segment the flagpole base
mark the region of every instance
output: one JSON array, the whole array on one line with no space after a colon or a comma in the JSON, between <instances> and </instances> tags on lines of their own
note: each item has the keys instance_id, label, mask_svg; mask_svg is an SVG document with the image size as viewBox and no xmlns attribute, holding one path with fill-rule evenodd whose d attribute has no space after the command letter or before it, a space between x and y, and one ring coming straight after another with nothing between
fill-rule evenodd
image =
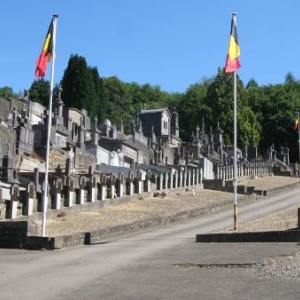
<instances>
[{"instance_id":1,"label":"flagpole base","mask_svg":"<svg viewBox=\"0 0 300 300\"><path fill-rule=\"evenodd\" d=\"M236 230L237 228L237 205L234 205L234 225L233 229Z\"/></svg>"}]
</instances>

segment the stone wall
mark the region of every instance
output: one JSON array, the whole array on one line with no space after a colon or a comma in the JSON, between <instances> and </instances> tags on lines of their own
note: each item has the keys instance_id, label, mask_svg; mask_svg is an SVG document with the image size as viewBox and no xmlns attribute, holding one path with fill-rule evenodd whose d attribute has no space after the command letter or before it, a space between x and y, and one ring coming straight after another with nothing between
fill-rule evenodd
<instances>
[{"instance_id":1,"label":"stone wall","mask_svg":"<svg viewBox=\"0 0 300 300\"><path fill-rule=\"evenodd\" d=\"M15 148L14 147L14 134L5 127L1 125L0 126L0 142L1 140L0 149L0 157L4 157L2 156L7 155L10 153L14 153Z\"/></svg>"},{"instance_id":2,"label":"stone wall","mask_svg":"<svg viewBox=\"0 0 300 300\"><path fill-rule=\"evenodd\" d=\"M53 169L57 168L58 164L63 170L65 168L66 164L66 159L69 158L69 151L64 150L59 148L52 148L49 154L49 158L50 163L48 168Z\"/></svg>"},{"instance_id":3,"label":"stone wall","mask_svg":"<svg viewBox=\"0 0 300 300\"><path fill-rule=\"evenodd\" d=\"M23 221L15 222L11 221L7 221L5 222L0 222L0 247L5 247L22 248L22 244L26 244L27 237L32 236L37 236L38 234L38 227L36 223L32 221Z\"/></svg>"}]
</instances>

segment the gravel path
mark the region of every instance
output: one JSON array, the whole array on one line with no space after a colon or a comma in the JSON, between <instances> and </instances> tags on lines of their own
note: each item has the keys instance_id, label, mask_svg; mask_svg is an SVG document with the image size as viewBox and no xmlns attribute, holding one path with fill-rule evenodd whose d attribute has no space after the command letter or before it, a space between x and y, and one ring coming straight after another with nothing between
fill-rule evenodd
<instances>
[{"instance_id":1,"label":"gravel path","mask_svg":"<svg viewBox=\"0 0 300 300\"><path fill-rule=\"evenodd\" d=\"M300 277L300 251L293 254L286 256L280 256L276 257L266 258L259 262L252 268L249 270L252 272L252 276L262 278L262 277L269 278L291 278Z\"/></svg>"},{"instance_id":2,"label":"gravel path","mask_svg":"<svg viewBox=\"0 0 300 300\"><path fill-rule=\"evenodd\" d=\"M54 218L47 219L46 236L57 236L87 231L134 222L140 220L169 215L188 210L205 208L215 206L219 203L233 199L233 194L231 193L202 189L195 189L193 194L192 190L180 190L176 193L167 194L164 198L158 197L152 197L136 199L129 202L116 205L109 205L96 212L86 212L59 214ZM297 209L291 207L289 210L257 220L243 224L239 224L239 231L276 230L283 230L294 227L297 221ZM239 182L239 185L255 186L256 189L261 189L266 190L295 183L300 181L300 179L296 178L276 176L266 176L255 179L244 179ZM283 219L282 213L287 214ZM244 197L241 194L237 197Z\"/></svg>"},{"instance_id":3,"label":"gravel path","mask_svg":"<svg viewBox=\"0 0 300 300\"><path fill-rule=\"evenodd\" d=\"M216 203L232 199L232 193L228 193L209 190L197 189L194 197L192 191L181 190L175 194L169 194L164 197L149 197L136 199L126 203L106 206L99 211L91 212L70 213L62 216L47 220L46 234L49 236L56 236L75 233L76 232L82 232L130 223L142 220L160 217L168 215L172 215L176 213L194 209L206 208L210 206L214 206Z\"/></svg>"}]
</instances>

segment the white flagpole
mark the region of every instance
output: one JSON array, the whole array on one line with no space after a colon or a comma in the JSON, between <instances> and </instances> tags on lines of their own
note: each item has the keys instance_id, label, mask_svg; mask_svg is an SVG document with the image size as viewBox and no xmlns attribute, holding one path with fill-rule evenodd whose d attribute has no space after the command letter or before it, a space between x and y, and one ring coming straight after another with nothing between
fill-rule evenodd
<instances>
[{"instance_id":1,"label":"white flagpole","mask_svg":"<svg viewBox=\"0 0 300 300\"><path fill-rule=\"evenodd\" d=\"M238 229L237 228L237 81L236 70L233 74L233 79L234 77L233 84L234 112L234 230Z\"/></svg>"},{"instance_id":2,"label":"white flagpole","mask_svg":"<svg viewBox=\"0 0 300 300\"><path fill-rule=\"evenodd\" d=\"M298 151L299 151L298 155L299 153L298 162L300 165L300 113L298 110L297 115L298 125L297 123L298 127L297 125L298 129L297 127L298 130Z\"/></svg>"},{"instance_id":3,"label":"white flagpole","mask_svg":"<svg viewBox=\"0 0 300 300\"><path fill-rule=\"evenodd\" d=\"M233 74L233 92L234 112L234 230L238 229L237 228L237 74L236 70ZM236 27L236 13L232 13L232 17L234 21Z\"/></svg>"},{"instance_id":4,"label":"white flagpole","mask_svg":"<svg viewBox=\"0 0 300 300\"><path fill-rule=\"evenodd\" d=\"M53 15L53 26L52 49L52 55L51 74L50 89L49 104L48 113L47 136L46 156L45 169L45 178L44 182L43 199L43 206L42 229L42 234L43 238L45 236L46 228L46 217L48 202L48 179L49 159L51 130L52 124L52 100L53 96L54 74L54 70L56 51L56 26L58 15Z\"/></svg>"}]
</instances>

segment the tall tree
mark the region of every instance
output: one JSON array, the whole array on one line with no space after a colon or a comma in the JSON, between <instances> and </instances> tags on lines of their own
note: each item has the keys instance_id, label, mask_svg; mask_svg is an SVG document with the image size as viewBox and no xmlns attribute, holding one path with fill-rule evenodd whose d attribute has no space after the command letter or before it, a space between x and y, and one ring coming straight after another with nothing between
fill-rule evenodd
<instances>
[{"instance_id":1,"label":"tall tree","mask_svg":"<svg viewBox=\"0 0 300 300\"><path fill-rule=\"evenodd\" d=\"M107 117L115 124L116 124L119 129L122 123L123 124L125 132L129 132L130 128L130 124L135 113L134 108L132 104L132 99L130 95L128 86L118 78L114 75L113 77L105 78L103 82L104 84L104 88L107 99Z\"/></svg>"},{"instance_id":2,"label":"tall tree","mask_svg":"<svg viewBox=\"0 0 300 300\"><path fill-rule=\"evenodd\" d=\"M276 149L280 149L281 146L287 145L291 150L291 161L295 160L298 147L297 139L298 141L297 133L293 130L293 126L296 116L296 112L299 107L300 92L300 84L290 80L287 84L281 84L264 86L259 89L249 89L249 96L251 99L249 103L256 114L261 124L262 129L261 134L261 140L259 146L259 152L264 152L273 144Z\"/></svg>"},{"instance_id":3,"label":"tall tree","mask_svg":"<svg viewBox=\"0 0 300 300\"><path fill-rule=\"evenodd\" d=\"M62 94L62 99L68 107L73 107L79 109L86 109L92 121L97 116L100 121L104 119L105 112L106 108L106 102L103 87L96 67L92 68L87 65L85 58L77 55L71 55L69 60L68 65L64 73L61 83L63 91Z\"/></svg>"},{"instance_id":4,"label":"tall tree","mask_svg":"<svg viewBox=\"0 0 300 300\"><path fill-rule=\"evenodd\" d=\"M210 107L211 113L208 117L210 125L214 128L218 121L224 132L224 144L232 144L233 140L233 79L231 73L227 74L223 70L219 69L214 81L209 85L206 100L206 105ZM260 138L259 131L259 124L253 112L247 103L243 83L237 75L237 126L238 132L237 137L238 147L242 148L248 145L253 136L257 142ZM242 124L247 121L247 126Z\"/></svg>"},{"instance_id":5,"label":"tall tree","mask_svg":"<svg viewBox=\"0 0 300 300\"><path fill-rule=\"evenodd\" d=\"M195 132L197 126L201 127L202 123L202 120L207 121L211 113L210 106L205 104L205 100L207 96L207 91L208 87L212 80L212 79L203 78L201 82L190 85L185 94L180 97L177 106L177 111L179 115L179 120L180 134L182 139L188 140L192 133Z\"/></svg>"}]
</instances>

